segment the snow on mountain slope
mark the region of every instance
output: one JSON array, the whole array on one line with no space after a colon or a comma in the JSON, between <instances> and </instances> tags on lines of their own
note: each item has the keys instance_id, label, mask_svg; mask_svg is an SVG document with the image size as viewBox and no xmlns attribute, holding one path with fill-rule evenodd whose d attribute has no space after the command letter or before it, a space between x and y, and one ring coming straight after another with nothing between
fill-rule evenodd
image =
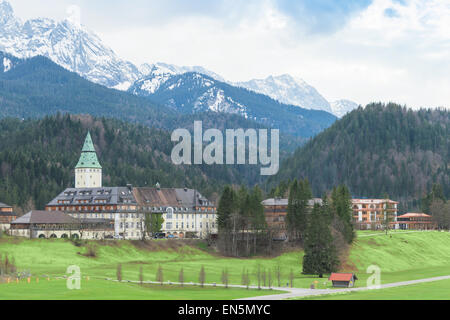
<instances>
[{"instance_id":1,"label":"snow on mountain slope","mask_svg":"<svg viewBox=\"0 0 450 320\"><path fill-rule=\"evenodd\" d=\"M3 72L7 72L12 68L12 64L11 60L5 57L3 59Z\"/></svg>"},{"instance_id":2,"label":"snow on mountain slope","mask_svg":"<svg viewBox=\"0 0 450 320\"><path fill-rule=\"evenodd\" d=\"M209 111L239 114L247 118L246 107L238 102L228 95L222 87L220 82L213 78L198 72L187 72L169 76L166 81L162 81L156 89L150 85L147 89L146 94L161 103L163 103L180 111L187 113ZM162 75L167 75L167 72Z\"/></svg>"},{"instance_id":3,"label":"snow on mountain slope","mask_svg":"<svg viewBox=\"0 0 450 320\"><path fill-rule=\"evenodd\" d=\"M190 72L194 72L206 75L216 80L224 82L226 81L219 75L200 66L195 66L191 67L187 66L178 66L159 62L154 64L144 64L140 66L139 70L144 76L136 81L130 88L129 91L138 95L147 96L156 92L160 87L164 83L173 76Z\"/></svg>"},{"instance_id":4,"label":"snow on mountain slope","mask_svg":"<svg viewBox=\"0 0 450 320\"><path fill-rule=\"evenodd\" d=\"M6 53L0 52L0 73L4 73L8 72L19 64L18 59Z\"/></svg>"},{"instance_id":5,"label":"snow on mountain slope","mask_svg":"<svg viewBox=\"0 0 450 320\"><path fill-rule=\"evenodd\" d=\"M311 86L302 80L288 75L272 76L261 80L257 79L246 82L236 83L228 82L218 74L199 66L186 67L173 65L164 63L144 64L138 67L131 63L118 57L111 48L107 47L97 35L81 25L73 23L67 19L59 22L48 18L33 19L23 22L14 15L13 7L6 1L0 0L0 50L19 58L26 58L38 55L42 55L47 57L64 68L74 72L91 81L108 87L131 92L137 95L148 96L153 94L167 81L172 77L191 72L207 75L213 79L235 86L243 87L253 91L267 95L283 103L302 107L308 109L315 109L332 112L330 104ZM241 101L230 101L225 97L221 98L220 92L209 91L209 97L205 96L200 104L211 103L210 110L246 113L244 105ZM0 66L4 72L8 71L12 66L8 58L0 60Z\"/></svg>"},{"instance_id":6,"label":"snow on mountain slope","mask_svg":"<svg viewBox=\"0 0 450 320\"><path fill-rule=\"evenodd\" d=\"M109 48L103 44L100 38L92 32L82 26L73 24L68 20L57 22L51 19L33 19L22 23L20 19L16 18L10 4L3 0L0 4L0 50L11 54L19 58L25 58L40 55L46 56L58 64L69 70L77 73L89 80L110 87L121 86L127 90L126 84L130 85L141 76L139 70L131 63L121 59Z\"/></svg>"},{"instance_id":7,"label":"snow on mountain slope","mask_svg":"<svg viewBox=\"0 0 450 320\"><path fill-rule=\"evenodd\" d=\"M342 117L349 112L357 108L358 108L358 104L352 101L348 100L339 100L331 103L331 106L333 114L340 118Z\"/></svg>"},{"instance_id":8,"label":"snow on mountain slope","mask_svg":"<svg viewBox=\"0 0 450 320\"><path fill-rule=\"evenodd\" d=\"M272 98L286 104L299 106L308 109L321 110L329 112L332 112L329 102L314 88L301 79L297 79L289 75L285 74L280 76L270 76L265 79L256 79L245 82L236 83L235 85L260 93L267 95Z\"/></svg>"}]
</instances>

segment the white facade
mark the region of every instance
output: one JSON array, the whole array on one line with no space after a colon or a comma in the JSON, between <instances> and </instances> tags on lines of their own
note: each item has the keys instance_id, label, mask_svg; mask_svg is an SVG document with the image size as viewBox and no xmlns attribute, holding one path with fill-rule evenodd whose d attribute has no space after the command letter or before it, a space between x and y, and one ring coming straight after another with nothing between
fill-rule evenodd
<instances>
[{"instance_id":1,"label":"white facade","mask_svg":"<svg viewBox=\"0 0 450 320\"><path fill-rule=\"evenodd\" d=\"M210 212L194 212L176 212L163 214L164 222L162 228L163 232L167 235L172 235L180 237L185 237L187 233L192 233L201 238L205 238L210 234L214 234L218 232L217 227L217 214Z\"/></svg>"},{"instance_id":2,"label":"white facade","mask_svg":"<svg viewBox=\"0 0 450 320\"><path fill-rule=\"evenodd\" d=\"M75 171L75 187L78 188L101 188L102 186L102 169L100 168L76 168Z\"/></svg>"}]
</instances>

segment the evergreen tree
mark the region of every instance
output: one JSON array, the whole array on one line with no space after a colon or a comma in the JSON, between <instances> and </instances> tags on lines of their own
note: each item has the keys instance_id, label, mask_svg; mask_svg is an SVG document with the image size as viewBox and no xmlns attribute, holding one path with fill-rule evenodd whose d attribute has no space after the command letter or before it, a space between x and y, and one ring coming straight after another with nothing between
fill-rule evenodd
<instances>
[{"instance_id":1,"label":"evergreen tree","mask_svg":"<svg viewBox=\"0 0 450 320\"><path fill-rule=\"evenodd\" d=\"M219 232L228 232L231 228L231 215L235 212L236 206L236 195L232 187L227 185L224 189L220 198L219 203L217 209L217 218L218 228Z\"/></svg>"},{"instance_id":2,"label":"evergreen tree","mask_svg":"<svg viewBox=\"0 0 450 320\"><path fill-rule=\"evenodd\" d=\"M342 185L334 188L333 189L331 197L332 199L331 209L333 214L334 214L335 218L339 219L339 226L338 231L340 231L344 237L347 243L352 243L355 237L353 222L352 197L349 190L346 185Z\"/></svg>"},{"instance_id":3,"label":"evergreen tree","mask_svg":"<svg viewBox=\"0 0 450 320\"><path fill-rule=\"evenodd\" d=\"M324 207L316 204L313 209L306 233L304 245L303 270L303 274L317 274L321 279L324 274L333 272L337 270L339 263L336 249L334 245L329 223L329 216Z\"/></svg>"},{"instance_id":4,"label":"evergreen tree","mask_svg":"<svg viewBox=\"0 0 450 320\"><path fill-rule=\"evenodd\" d=\"M434 184L430 193L427 194L421 201L421 210L425 213L429 213L431 204L436 200L441 200L446 203L446 199L442 186L439 184Z\"/></svg>"},{"instance_id":5,"label":"evergreen tree","mask_svg":"<svg viewBox=\"0 0 450 320\"><path fill-rule=\"evenodd\" d=\"M312 193L309 184L308 180L299 180L301 181L294 180L291 186L289 193L287 215L287 226L290 236L291 240L298 240L303 241L304 236L307 224L308 208L308 202L312 197Z\"/></svg>"}]
</instances>

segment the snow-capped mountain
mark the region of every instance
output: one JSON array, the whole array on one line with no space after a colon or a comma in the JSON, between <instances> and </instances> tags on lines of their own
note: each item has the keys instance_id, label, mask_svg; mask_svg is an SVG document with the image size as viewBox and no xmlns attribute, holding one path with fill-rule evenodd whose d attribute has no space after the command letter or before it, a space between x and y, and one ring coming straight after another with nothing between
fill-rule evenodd
<instances>
[{"instance_id":1,"label":"snow-capped mountain","mask_svg":"<svg viewBox=\"0 0 450 320\"><path fill-rule=\"evenodd\" d=\"M23 23L20 19L16 18L10 4L3 0L0 4L0 50L11 54L19 58L25 58L40 55L46 56L58 64L69 70L77 73L89 80L110 87L116 87L120 89L126 89L136 80L141 77L139 70L131 63L121 59L109 48L103 44L100 38L83 26L74 24L68 20L58 22L51 19L42 18L29 20Z\"/></svg>"},{"instance_id":2,"label":"snow-capped mountain","mask_svg":"<svg viewBox=\"0 0 450 320\"><path fill-rule=\"evenodd\" d=\"M348 100L338 100L331 103L331 105L332 113L338 117L339 118L343 117L344 115L353 110L357 108L358 108L358 104L352 101Z\"/></svg>"},{"instance_id":3,"label":"snow-capped mountain","mask_svg":"<svg viewBox=\"0 0 450 320\"><path fill-rule=\"evenodd\" d=\"M244 88L233 86L228 83L219 81L206 75L195 72L189 72L170 76L157 87L148 86L145 95L153 101L172 108L183 113L190 114L207 111L236 114L274 128L282 128L283 132L304 137L309 137L316 134L330 125L336 120L336 116L321 110L309 110L296 106L283 104L267 96ZM133 87L129 90L140 90L140 87Z\"/></svg>"},{"instance_id":4,"label":"snow-capped mountain","mask_svg":"<svg viewBox=\"0 0 450 320\"><path fill-rule=\"evenodd\" d=\"M215 80L234 86L242 87L268 96L285 104L299 106L306 109L324 110L332 113L332 108L326 99L322 97L318 91L304 81L288 75L276 76L271 76L265 79L257 79L246 82L234 83L228 82L218 74L199 66L189 67L183 67L164 63L144 64L139 67L117 56L112 49L105 45L97 35L83 26L72 22L68 19L60 21L45 18L33 19L23 22L15 16L11 5L6 1L0 0L0 50L19 58L27 58L38 55L45 56L66 69L74 72L91 81L108 87L130 92L137 95L146 96L153 95L164 84L172 78L185 73L193 72L206 75ZM246 104L241 101L231 101L219 91L210 90L209 95L201 98L201 105L210 104L208 109L224 112L237 112L238 108L243 115ZM0 60L0 66L5 70L11 69L10 58Z\"/></svg>"},{"instance_id":5,"label":"snow-capped mountain","mask_svg":"<svg viewBox=\"0 0 450 320\"><path fill-rule=\"evenodd\" d=\"M270 76L265 79L256 79L245 82L235 83L237 85L266 95L285 104L295 105L303 108L317 110L323 110L328 112L332 112L332 110L329 102L314 88L301 79L295 78L286 74L285 75L275 76Z\"/></svg>"},{"instance_id":6,"label":"snow-capped mountain","mask_svg":"<svg viewBox=\"0 0 450 320\"><path fill-rule=\"evenodd\" d=\"M216 80L224 82L226 81L219 75L200 66L195 66L191 67L185 66L178 66L159 62L154 64L144 64L140 66L139 70L144 76L136 81L129 89L128 91L134 94L142 96L147 96L156 92L160 87L163 84L173 76L189 72L193 72L206 75Z\"/></svg>"},{"instance_id":7,"label":"snow-capped mountain","mask_svg":"<svg viewBox=\"0 0 450 320\"><path fill-rule=\"evenodd\" d=\"M227 86L224 82L220 82L213 78L204 74L196 72L185 72L174 75L170 75L165 81L161 81L157 88L149 86L145 92L147 96L151 96L155 100L171 107L185 113L191 113L207 111L239 114L247 118L246 106L236 101L226 92Z\"/></svg>"}]
</instances>

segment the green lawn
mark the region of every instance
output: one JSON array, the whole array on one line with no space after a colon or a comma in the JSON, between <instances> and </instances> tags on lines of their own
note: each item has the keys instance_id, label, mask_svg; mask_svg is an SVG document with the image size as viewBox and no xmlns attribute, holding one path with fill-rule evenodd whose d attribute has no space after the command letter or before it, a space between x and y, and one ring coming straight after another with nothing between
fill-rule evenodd
<instances>
[{"instance_id":1,"label":"green lawn","mask_svg":"<svg viewBox=\"0 0 450 320\"><path fill-rule=\"evenodd\" d=\"M356 292L318 296L319 297L304 298L304 300L450 300L450 280L443 280L420 284L401 287L373 290L369 290L360 292Z\"/></svg>"},{"instance_id":2,"label":"green lawn","mask_svg":"<svg viewBox=\"0 0 450 320\"><path fill-rule=\"evenodd\" d=\"M277 293L279 291L265 290L250 290L234 288L218 288L191 286L186 286L182 288L178 286L145 285L141 286L133 283L121 283L110 281L94 279L87 280L83 278L80 290L68 290L66 284L66 280L50 280L40 279L38 284L34 279L29 283L25 280L21 280L18 284L14 282L7 284L0 284L0 299L7 300L41 300L81 300L85 299L108 300L208 300L225 299L226 300Z\"/></svg>"},{"instance_id":3,"label":"green lawn","mask_svg":"<svg viewBox=\"0 0 450 320\"><path fill-rule=\"evenodd\" d=\"M279 265L281 269L281 286L287 286L290 270L294 271L294 287L308 287L316 280L318 288L331 287L326 275L322 279L312 276L301 275L302 251L288 252L274 258L258 258L242 259L223 257L210 252L200 243L187 245L177 240L161 240L153 241L144 247L128 241L89 242L89 246L94 246L97 253L96 257L86 257L87 245L78 247L69 241L58 239L33 239L1 238L0 243L0 253L14 258L19 271L29 271L35 276L63 276L68 266L73 265L79 266L83 277L88 276L92 279L116 278L117 264L122 263L123 280L138 280L140 267L143 268L144 280L156 280L157 267L162 265L165 281L178 281L179 270L183 267L185 282L198 282L198 277L201 266L205 267L207 283L221 283L221 273L224 268L228 269L231 283L240 285L243 268L248 269L252 286L257 284L255 271L258 265L263 269L272 272L273 286L278 285L274 270ZM355 272L359 279L355 286L365 286L367 277L366 268L373 263L381 268L381 282L385 283L425 278L450 274L450 232L420 232L414 233L394 232L387 236L380 232L365 231L357 233L359 237L352 246L343 271ZM154 289L137 287L129 298L140 298L140 290L151 291ZM210 289L214 291L207 294L208 298L222 297L221 289ZM188 298L196 295L185 290L180 295ZM148 293L147 299L152 299L152 294ZM235 295L232 289L227 294ZM134 284L126 284L134 288ZM126 286L122 283L117 286Z\"/></svg>"},{"instance_id":4,"label":"green lawn","mask_svg":"<svg viewBox=\"0 0 450 320\"><path fill-rule=\"evenodd\" d=\"M178 281L179 269L184 268L184 277L186 282L198 282L200 267L204 266L206 274L206 283L221 283L221 275L224 268L228 269L230 276L230 283L241 284L243 268L248 269L252 284L256 284L255 270L260 263L262 269L272 270L273 283L277 286L274 269L279 265L282 273L281 281L285 286L291 269L295 270L298 278L306 281L309 286L310 280L300 274L303 252L290 252L275 258L263 258L241 259L223 257L209 253L195 246L182 245L182 241L174 240L158 240L147 249L141 248L139 249L128 241L111 242L107 245L100 245L96 242L91 242L92 245L97 247L97 257L90 258L83 255L86 251L86 247L76 247L69 241L58 239L11 239L0 241L0 253L6 253L14 258L19 270L30 270L33 275L44 276L42 275L60 276L64 275L68 266L73 265L79 266L83 276L116 278L117 264L122 263L123 279L132 280L138 280L141 265L144 273L144 280L156 280L157 269L161 265L163 269L164 281Z\"/></svg>"},{"instance_id":5,"label":"green lawn","mask_svg":"<svg viewBox=\"0 0 450 320\"><path fill-rule=\"evenodd\" d=\"M387 236L381 232L376 232L370 231L370 234L380 234L378 235L362 237L360 232L358 239L353 245L349 255L347 271L356 271L359 279L356 286L364 286L369 275L365 272L370 265L376 265L380 267L381 271L381 283L389 283L393 282L418 279L437 276L450 275L450 232L417 232L409 233L398 231L391 233Z\"/></svg>"}]
</instances>

